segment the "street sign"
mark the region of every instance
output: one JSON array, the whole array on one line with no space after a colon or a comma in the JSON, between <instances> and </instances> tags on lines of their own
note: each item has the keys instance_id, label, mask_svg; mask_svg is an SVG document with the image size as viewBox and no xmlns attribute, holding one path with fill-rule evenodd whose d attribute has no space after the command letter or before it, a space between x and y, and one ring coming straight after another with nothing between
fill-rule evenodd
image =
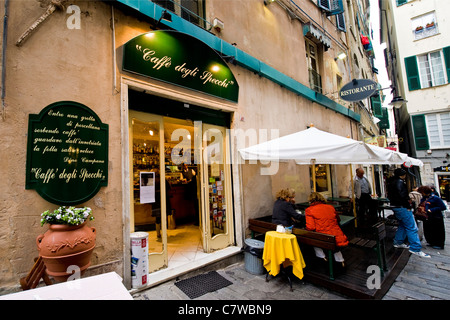
<instances>
[{"instance_id":1,"label":"street sign","mask_svg":"<svg viewBox=\"0 0 450 320\"><path fill-rule=\"evenodd\" d=\"M354 79L351 81L344 85L339 92L339 95L341 99L351 102L355 102L360 101L369 97L373 95L377 91L378 85L377 83L371 80L367 79Z\"/></svg>"}]
</instances>

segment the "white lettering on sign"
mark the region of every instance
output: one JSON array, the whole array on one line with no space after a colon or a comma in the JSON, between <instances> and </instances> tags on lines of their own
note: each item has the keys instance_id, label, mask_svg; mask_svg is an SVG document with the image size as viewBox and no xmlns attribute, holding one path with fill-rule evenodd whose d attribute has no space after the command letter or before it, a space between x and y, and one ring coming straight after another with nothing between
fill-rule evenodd
<instances>
[{"instance_id":1,"label":"white lettering on sign","mask_svg":"<svg viewBox=\"0 0 450 320\"><path fill-rule=\"evenodd\" d=\"M185 79L189 77L196 78L200 73L199 79L201 80L203 85L210 83L220 87L226 88L230 85L234 85L234 81L226 79L219 79L214 77L214 73L209 71L203 71L201 74L199 67L195 66L188 66L186 62L183 63L176 66L172 69L180 73L181 78ZM162 57L158 56L157 51L148 48L144 48L140 45L136 45L136 50L141 51L143 55L142 57L144 61L149 62L153 64L152 68L156 70L163 70L163 68L170 68L172 65L172 57L168 56L164 56Z\"/></svg>"},{"instance_id":2,"label":"white lettering on sign","mask_svg":"<svg viewBox=\"0 0 450 320\"><path fill-rule=\"evenodd\" d=\"M371 91L376 89L376 85L372 84L370 85L368 85L357 88L350 89L343 91L341 91L341 96L346 96L350 94L354 94L362 92Z\"/></svg>"},{"instance_id":3,"label":"white lettering on sign","mask_svg":"<svg viewBox=\"0 0 450 320\"><path fill-rule=\"evenodd\" d=\"M159 58L155 56L154 56L156 52L147 48L143 50L143 57L144 61L148 61L154 64L153 68L157 70L161 69L163 67L167 68L171 66L171 58L166 56Z\"/></svg>"}]
</instances>

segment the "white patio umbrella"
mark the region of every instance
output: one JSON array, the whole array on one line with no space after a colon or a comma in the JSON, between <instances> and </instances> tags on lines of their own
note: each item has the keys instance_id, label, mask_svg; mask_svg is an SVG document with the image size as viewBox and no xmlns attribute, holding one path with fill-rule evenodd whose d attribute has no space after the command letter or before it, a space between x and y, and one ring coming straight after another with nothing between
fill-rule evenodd
<instances>
[{"instance_id":1,"label":"white patio umbrella","mask_svg":"<svg viewBox=\"0 0 450 320\"><path fill-rule=\"evenodd\" d=\"M311 128L239 150L241 157L245 160L280 161L286 161L293 160L298 164L313 164L313 171L316 164L333 164L350 165L349 170L350 176L352 176L352 164L405 164L423 165L421 161L410 157L406 154L383 148L352 139L333 134L311 127ZM315 192L315 175L313 175L313 184ZM355 206L353 210L356 218Z\"/></svg>"},{"instance_id":2,"label":"white patio umbrella","mask_svg":"<svg viewBox=\"0 0 450 320\"><path fill-rule=\"evenodd\" d=\"M408 156L404 154L387 149L367 144L363 142L333 134L311 127L311 128L239 150L241 157L246 160L284 161L293 160L298 164L397 164L401 164L408 160Z\"/></svg>"}]
</instances>

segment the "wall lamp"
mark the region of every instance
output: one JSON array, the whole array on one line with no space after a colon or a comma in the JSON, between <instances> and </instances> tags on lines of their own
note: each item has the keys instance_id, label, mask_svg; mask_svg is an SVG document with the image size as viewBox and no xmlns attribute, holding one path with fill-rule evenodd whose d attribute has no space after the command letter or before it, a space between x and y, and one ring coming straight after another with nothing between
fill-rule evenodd
<instances>
[{"instance_id":1,"label":"wall lamp","mask_svg":"<svg viewBox=\"0 0 450 320\"><path fill-rule=\"evenodd\" d=\"M161 15L161 16L157 22L155 26L155 27L158 26L161 21L162 20L169 21L167 22L172 22L172 17L170 13L166 10L164 10Z\"/></svg>"},{"instance_id":2,"label":"wall lamp","mask_svg":"<svg viewBox=\"0 0 450 320\"><path fill-rule=\"evenodd\" d=\"M264 5L268 5L273 2L275 2L275 0L264 0Z\"/></svg>"},{"instance_id":3,"label":"wall lamp","mask_svg":"<svg viewBox=\"0 0 450 320\"><path fill-rule=\"evenodd\" d=\"M404 99L400 96L395 96L391 102L388 105L392 106L396 108L401 108L401 107L403 104L408 102L408 101Z\"/></svg>"},{"instance_id":4,"label":"wall lamp","mask_svg":"<svg viewBox=\"0 0 450 320\"><path fill-rule=\"evenodd\" d=\"M396 87L393 85L392 85L389 87L378 89L378 91L380 91L391 88L391 93L392 93L394 97L390 103L388 105L398 109L402 107L402 105L408 102L408 101L404 99L400 96L396 95L396 91L397 91Z\"/></svg>"},{"instance_id":5,"label":"wall lamp","mask_svg":"<svg viewBox=\"0 0 450 320\"><path fill-rule=\"evenodd\" d=\"M334 58L335 61L340 60L342 60L346 58L347 56L345 52L341 52L341 54L340 52L336 58Z\"/></svg>"}]
</instances>

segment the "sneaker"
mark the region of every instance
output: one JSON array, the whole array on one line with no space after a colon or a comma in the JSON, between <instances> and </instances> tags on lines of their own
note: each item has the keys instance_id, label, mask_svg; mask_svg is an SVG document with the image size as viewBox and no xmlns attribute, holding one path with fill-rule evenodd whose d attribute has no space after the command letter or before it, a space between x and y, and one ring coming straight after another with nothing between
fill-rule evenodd
<instances>
[{"instance_id":1,"label":"sneaker","mask_svg":"<svg viewBox=\"0 0 450 320\"><path fill-rule=\"evenodd\" d=\"M410 253L417 255L424 258L431 258L431 256L427 254L422 251L417 252L409 250Z\"/></svg>"},{"instance_id":2,"label":"sneaker","mask_svg":"<svg viewBox=\"0 0 450 320\"><path fill-rule=\"evenodd\" d=\"M402 243L404 244L394 244L393 246L396 248L405 249L409 249L409 245Z\"/></svg>"}]
</instances>

